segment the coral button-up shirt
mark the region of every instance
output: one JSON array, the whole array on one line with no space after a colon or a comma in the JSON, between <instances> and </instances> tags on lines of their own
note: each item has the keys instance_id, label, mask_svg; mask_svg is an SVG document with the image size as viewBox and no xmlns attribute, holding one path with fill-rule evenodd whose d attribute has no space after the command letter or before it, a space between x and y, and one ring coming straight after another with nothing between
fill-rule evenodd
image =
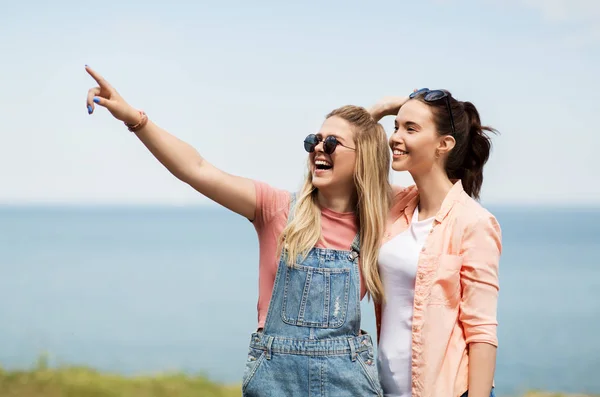
<instances>
[{"instance_id":1,"label":"coral button-up shirt","mask_svg":"<svg viewBox=\"0 0 600 397\"><path fill-rule=\"evenodd\" d=\"M475 342L483 342L497 346L497 303L499 287L498 270L502 246L501 241L501 229L495 217L464 192L461 181L457 181L447 195L439 211L435 216L433 226L420 255L416 275L412 329L412 397L460 397L468 388L468 344ZM415 185L396 191L388 220L384 243L408 228L414 210L418 203L418 192ZM378 337L381 330L381 305L375 305Z\"/></svg>"}]
</instances>

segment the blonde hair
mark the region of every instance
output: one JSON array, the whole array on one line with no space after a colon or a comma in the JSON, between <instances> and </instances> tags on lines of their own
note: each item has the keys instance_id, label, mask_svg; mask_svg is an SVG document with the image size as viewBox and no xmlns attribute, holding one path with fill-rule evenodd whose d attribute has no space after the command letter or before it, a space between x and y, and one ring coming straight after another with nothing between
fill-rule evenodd
<instances>
[{"instance_id":1,"label":"blonde hair","mask_svg":"<svg viewBox=\"0 0 600 397\"><path fill-rule=\"evenodd\" d=\"M368 293L378 303L383 297L383 288L378 269L378 255L391 200L391 187L389 182L390 162L390 152L385 131L381 125L376 123L368 111L361 107L348 105L337 109L329 113L325 118L339 117L350 123L354 131L354 140L357 154L354 175L357 202L355 210L357 214L360 237L360 261L363 277ZM293 217L280 236L278 244L280 251L284 244L287 252L287 265L293 266L298 255L307 255L308 251L314 247L321 238L321 210L317 200L317 190L312 183L312 174L310 170L297 196Z\"/></svg>"}]
</instances>

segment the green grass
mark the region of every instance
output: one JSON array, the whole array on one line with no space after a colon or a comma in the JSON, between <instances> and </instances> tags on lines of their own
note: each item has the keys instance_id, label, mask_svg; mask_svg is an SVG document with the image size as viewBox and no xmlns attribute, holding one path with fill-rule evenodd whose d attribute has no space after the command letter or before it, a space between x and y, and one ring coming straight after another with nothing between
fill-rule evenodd
<instances>
[{"instance_id":1,"label":"green grass","mask_svg":"<svg viewBox=\"0 0 600 397\"><path fill-rule=\"evenodd\" d=\"M102 373L90 368L69 366L53 368L49 368L45 358L41 358L35 367L29 370L11 371L3 370L0 366L0 396L5 397L200 397L240 397L241 393L239 386L225 386L216 384L201 376L191 376L178 373L127 377L115 374Z\"/></svg>"},{"instance_id":2,"label":"green grass","mask_svg":"<svg viewBox=\"0 0 600 397\"><path fill-rule=\"evenodd\" d=\"M525 393L524 397L598 397L598 396L587 394L574 394L554 393L550 393L539 391L531 391L533 392Z\"/></svg>"},{"instance_id":3,"label":"green grass","mask_svg":"<svg viewBox=\"0 0 600 397\"><path fill-rule=\"evenodd\" d=\"M97 371L92 368L68 366L50 368L46 357L42 356L32 369L8 371L4 370L0 367L0 397L235 397L241 397L241 390L239 385L229 386L219 385L201 376L192 376L179 373L127 377L120 375ZM556 393L547 393L539 391L533 391L525 394L525 397L593 397L581 395L571 395Z\"/></svg>"}]
</instances>

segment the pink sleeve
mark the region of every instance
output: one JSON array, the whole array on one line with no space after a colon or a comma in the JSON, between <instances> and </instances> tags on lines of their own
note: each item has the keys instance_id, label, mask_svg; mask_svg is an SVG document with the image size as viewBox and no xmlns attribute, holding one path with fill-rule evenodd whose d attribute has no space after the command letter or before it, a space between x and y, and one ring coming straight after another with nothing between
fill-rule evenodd
<instances>
[{"instance_id":1,"label":"pink sleeve","mask_svg":"<svg viewBox=\"0 0 600 397\"><path fill-rule=\"evenodd\" d=\"M266 183L258 181L254 181L256 193L256 204L255 215L253 223L258 231L269 224L274 215L283 211L287 212L290 200L290 192L283 190L274 188Z\"/></svg>"},{"instance_id":2,"label":"pink sleeve","mask_svg":"<svg viewBox=\"0 0 600 397\"><path fill-rule=\"evenodd\" d=\"M487 214L466 231L463 241L462 255L464 259L461 271L461 282L462 294L459 317L464 329L467 344L475 342L489 343L497 347L497 305L499 286L498 274L500 257L502 248L500 227L497 221L491 214Z\"/></svg>"}]
</instances>

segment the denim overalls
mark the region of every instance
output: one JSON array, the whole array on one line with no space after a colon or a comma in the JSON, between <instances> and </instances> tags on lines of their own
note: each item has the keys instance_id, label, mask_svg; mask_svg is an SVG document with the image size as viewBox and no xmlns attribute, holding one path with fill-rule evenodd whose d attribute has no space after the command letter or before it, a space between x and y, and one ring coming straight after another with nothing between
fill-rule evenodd
<instances>
[{"instance_id":1,"label":"denim overalls","mask_svg":"<svg viewBox=\"0 0 600 397\"><path fill-rule=\"evenodd\" d=\"M252 334L243 378L242 391L244 397L283 397L287 396L320 397L383 396L373 355L372 337L360 331L360 277L358 261L360 236L356 235L349 251L318 248L312 248L305 259L291 268L286 264L286 251L282 251L264 329ZM292 194L288 222L292 219L296 196Z\"/></svg>"}]
</instances>

